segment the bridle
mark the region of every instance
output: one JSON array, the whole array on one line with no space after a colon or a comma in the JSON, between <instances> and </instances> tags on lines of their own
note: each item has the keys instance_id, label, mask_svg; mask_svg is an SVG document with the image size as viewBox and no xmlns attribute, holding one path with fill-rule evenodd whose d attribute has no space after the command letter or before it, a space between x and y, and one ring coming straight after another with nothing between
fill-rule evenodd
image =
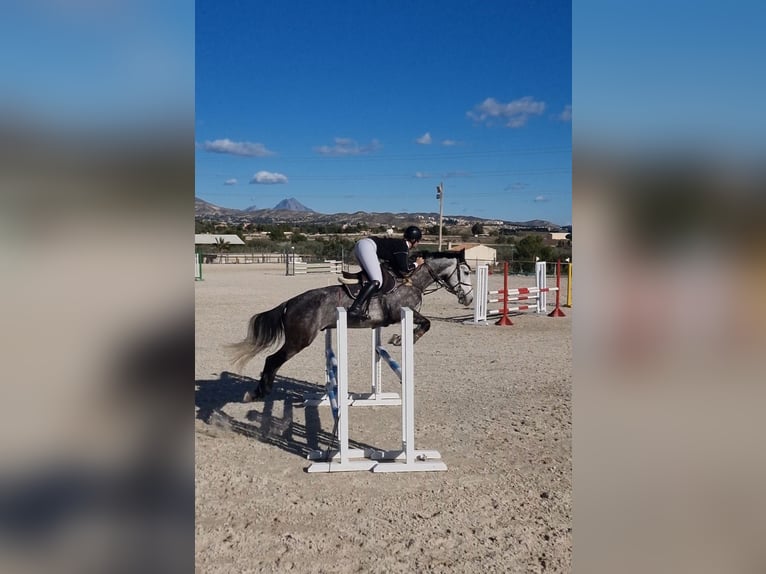
<instances>
[{"instance_id":1,"label":"bridle","mask_svg":"<svg viewBox=\"0 0 766 574\"><path fill-rule=\"evenodd\" d=\"M461 264L465 264L470 272L470 266L456 259L456 264L454 269L446 279L442 279L433 269L428 263L426 258L424 265L437 286L423 292L424 296L444 288L453 295L456 295L461 302L472 291L472 287L471 283L462 281L460 277L460 268ZM457 283L454 287L448 282L457 273ZM468 286L468 292L462 287Z\"/></svg>"}]
</instances>

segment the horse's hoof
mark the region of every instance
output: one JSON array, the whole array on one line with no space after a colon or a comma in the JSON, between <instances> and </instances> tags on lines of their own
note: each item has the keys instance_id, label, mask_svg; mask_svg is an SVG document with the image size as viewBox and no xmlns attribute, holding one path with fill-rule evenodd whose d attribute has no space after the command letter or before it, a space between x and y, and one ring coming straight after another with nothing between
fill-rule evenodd
<instances>
[{"instance_id":1,"label":"horse's hoof","mask_svg":"<svg viewBox=\"0 0 766 574\"><path fill-rule=\"evenodd\" d=\"M401 346L401 336L397 334L395 334L389 339L388 343L393 345L396 346Z\"/></svg>"},{"instance_id":2,"label":"horse's hoof","mask_svg":"<svg viewBox=\"0 0 766 574\"><path fill-rule=\"evenodd\" d=\"M252 393L248 391L244 394L242 401L242 402L246 403L253 402L254 398Z\"/></svg>"}]
</instances>

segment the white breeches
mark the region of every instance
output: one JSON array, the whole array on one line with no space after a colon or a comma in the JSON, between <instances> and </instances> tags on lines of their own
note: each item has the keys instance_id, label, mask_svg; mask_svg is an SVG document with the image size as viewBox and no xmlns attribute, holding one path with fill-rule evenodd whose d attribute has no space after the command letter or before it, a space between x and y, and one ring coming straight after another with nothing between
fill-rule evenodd
<instances>
[{"instance_id":1,"label":"white breeches","mask_svg":"<svg viewBox=\"0 0 766 574\"><path fill-rule=\"evenodd\" d=\"M379 260L377 254L377 247L373 239L365 238L356 243L355 250L355 255L362 268L365 270L372 281L377 281L380 286L383 281Z\"/></svg>"}]
</instances>

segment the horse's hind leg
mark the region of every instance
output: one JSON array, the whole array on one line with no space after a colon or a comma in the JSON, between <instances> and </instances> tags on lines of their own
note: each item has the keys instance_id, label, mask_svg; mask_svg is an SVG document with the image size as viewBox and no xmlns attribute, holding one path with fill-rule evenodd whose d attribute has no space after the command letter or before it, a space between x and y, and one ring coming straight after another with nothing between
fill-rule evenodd
<instances>
[{"instance_id":1,"label":"horse's hind leg","mask_svg":"<svg viewBox=\"0 0 766 574\"><path fill-rule=\"evenodd\" d=\"M249 391L244 394L243 402L249 402L255 399L260 399L271 393L274 379L277 371L289 358L284 346L275 353L267 357L263 369L261 373L260 380L252 394Z\"/></svg>"},{"instance_id":2,"label":"horse's hind leg","mask_svg":"<svg viewBox=\"0 0 766 574\"><path fill-rule=\"evenodd\" d=\"M255 398L262 398L271 393L274 379L278 370L292 355L288 355L285 345L272 355L268 356L264 364L263 370L261 374L260 381L255 390Z\"/></svg>"},{"instance_id":3,"label":"horse's hind leg","mask_svg":"<svg viewBox=\"0 0 766 574\"><path fill-rule=\"evenodd\" d=\"M276 374L283 364L306 347L311 344L316 334L307 340L287 340L280 349L266 359L259 383L256 388L254 398L263 398L271 393Z\"/></svg>"}]
</instances>

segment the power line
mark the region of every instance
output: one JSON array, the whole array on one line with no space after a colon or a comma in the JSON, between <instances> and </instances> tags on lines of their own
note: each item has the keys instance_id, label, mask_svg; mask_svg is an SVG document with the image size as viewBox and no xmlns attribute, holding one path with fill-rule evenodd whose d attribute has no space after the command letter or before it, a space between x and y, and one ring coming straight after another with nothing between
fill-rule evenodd
<instances>
[{"instance_id":1,"label":"power line","mask_svg":"<svg viewBox=\"0 0 766 574\"><path fill-rule=\"evenodd\" d=\"M263 161L273 160L284 161L331 161L350 160L354 161L431 160L482 158L505 156L538 155L548 154L567 153L571 154L572 148L568 147L535 148L525 149L499 150L444 152L402 154L366 153L330 155L317 153L313 155L304 156L294 155L283 155L279 154L261 158L251 158ZM203 150L199 153L212 153ZM220 156L225 154L215 154Z\"/></svg>"},{"instance_id":2,"label":"power line","mask_svg":"<svg viewBox=\"0 0 766 574\"><path fill-rule=\"evenodd\" d=\"M471 152L470 151L409 154L379 154L375 153L340 155L335 156L318 154L310 156L284 156L278 155L273 157L280 159L292 161L319 160L334 161L347 159L354 161L384 161L403 160L407 161L422 160L444 160L453 159L486 158L504 156L538 155L564 153L571 153L571 147L558 147L554 148L521 149L511 150L491 150Z\"/></svg>"},{"instance_id":3,"label":"power line","mask_svg":"<svg viewBox=\"0 0 766 574\"><path fill-rule=\"evenodd\" d=\"M287 177L292 181L359 181L379 179L443 179L485 177L524 176L539 175L550 175L571 173L571 166L560 168L550 168L531 170L471 171L461 174L448 174L418 177L410 173L397 173L359 174L329 175L293 175ZM197 172L201 175L223 177L217 173Z\"/></svg>"},{"instance_id":4,"label":"power line","mask_svg":"<svg viewBox=\"0 0 766 574\"><path fill-rule=\"evenodd\" d=\"M571 190L525 190L521 192L510 192L502 190L487 192L476 192L467 190L450 192L451 204L456 200L462 200L478 197L492 197L514 199L522 199L530 195L541 195L548 196L570 194ZM313 191L301 191L301 197L331 198L354 199L364 198L369 200L370 196L363 193L330 193ZM253 197L252 191L242 190L222 191L200 192L206 196L229 197ZM395 192L385 194L390 198L405 198L412 199L414 195L410 192ZM286 193L271 192L260 197L281 197Z\"/></svg>"}]
</instances>

